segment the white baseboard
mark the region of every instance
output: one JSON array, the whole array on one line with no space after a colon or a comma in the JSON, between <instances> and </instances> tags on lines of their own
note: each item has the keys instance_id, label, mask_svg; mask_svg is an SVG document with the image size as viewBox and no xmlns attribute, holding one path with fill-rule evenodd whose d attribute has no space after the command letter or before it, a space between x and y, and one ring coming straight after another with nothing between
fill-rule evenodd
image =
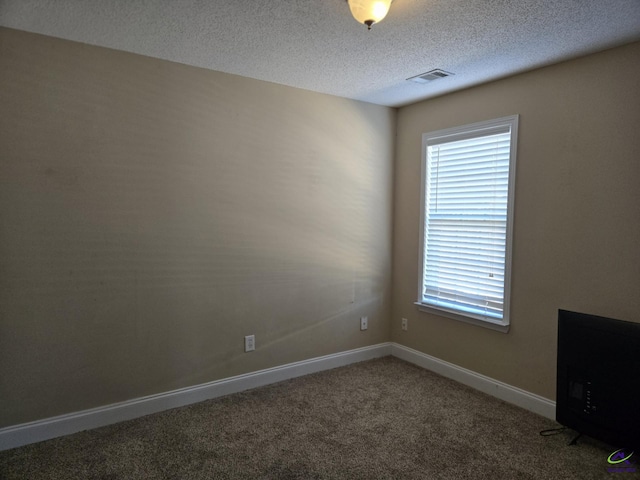
<instances>
[{"instance_id":1,"label":"white baseboard","mask_svg":"<svg viewBox=\"0 0 640 480\"><path fill-rule=\"evenodd\" d=\"M168 392L135 399L114 404L0 429L0 451L9 449L124 421L150 414L203 401L313 373L379 357L391 355L391 343L387 342L373 346L365 347L293 363Z\"/></svg>"},{"instance_id":2,"label":"white baseboard","mask_svg":"<svg viewBox=\"0 0 640 480\"><path fill-rule=\"evenodd\" d=\"M555 419L555 402L534 394L398 344L388 342L375 345L319 357L181 389L82 411L0 429L0 451L104 426L246 390L321 371L375 358L391 355L419 366L550 419Z\"/></svg>"},{"instance_id":3,"label":"white baseboard","mask_svg":"<svg viewBox=\"0 0 640 480\"><path fill-rule=\"evenodd\" d=\"M555 420L556 403L548 399L469 370L396 343L391 343L391 355L404 360L473 388L550 419Z\"/></svg>"}]
</instances>

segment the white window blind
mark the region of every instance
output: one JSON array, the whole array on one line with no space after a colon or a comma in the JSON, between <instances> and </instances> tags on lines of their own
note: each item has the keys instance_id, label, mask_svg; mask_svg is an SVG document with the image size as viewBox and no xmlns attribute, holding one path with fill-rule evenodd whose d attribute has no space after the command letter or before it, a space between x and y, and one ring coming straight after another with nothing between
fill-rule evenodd
<instances>
[{"instance_id":1,"label":"white window blind","mask_svg":"<svg viewBox=\"0 0 640 480\"><path fill-rule=\"evenodd\" d=\"M508 324L505 306L508 291L507 248L509 244L510 171L512 152L512 122L459 130L452 134L426 137L426 165L424 207L423 267L420 304L429 306L477 319L500 324Z\"/></svg>"}]
</instances>

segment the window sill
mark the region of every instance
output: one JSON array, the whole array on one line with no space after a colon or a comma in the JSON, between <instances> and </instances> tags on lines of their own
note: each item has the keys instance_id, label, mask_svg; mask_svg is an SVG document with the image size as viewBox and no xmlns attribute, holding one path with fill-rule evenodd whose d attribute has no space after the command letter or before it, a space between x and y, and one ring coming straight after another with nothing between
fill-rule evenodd
<instances>
[{"instance_id":1,"label":"window sill","mask_svg":"<svg viewBox=\"0 0 640 480\"><path fill-rule=\"evenodd\" d=\"M419 302L413 303L417 306L419 311L436 315L448 318L481 327L486 328L503 333L508 333L509 329L509 323L499 322L501 321L483 320L463 315L444 309L424 304Z\"/></svg>"}]
</instances>

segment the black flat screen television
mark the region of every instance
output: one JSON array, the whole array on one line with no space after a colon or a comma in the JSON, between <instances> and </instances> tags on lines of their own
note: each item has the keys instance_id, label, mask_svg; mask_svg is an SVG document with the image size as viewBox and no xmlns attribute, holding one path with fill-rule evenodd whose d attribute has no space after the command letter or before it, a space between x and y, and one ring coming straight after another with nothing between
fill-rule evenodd
<instances>
[{"instance_id":1,"label":"black flat screen television","mask_svg":"<svg viewBox=\"0 0 640 480\"><path fill-rule=\"evenodd\" d=\"M563 310L559 310L558 319L557 391L556 414L557 422L578 432L620 448L640 449L640 324Z\"/></svg>"}]
</instances>

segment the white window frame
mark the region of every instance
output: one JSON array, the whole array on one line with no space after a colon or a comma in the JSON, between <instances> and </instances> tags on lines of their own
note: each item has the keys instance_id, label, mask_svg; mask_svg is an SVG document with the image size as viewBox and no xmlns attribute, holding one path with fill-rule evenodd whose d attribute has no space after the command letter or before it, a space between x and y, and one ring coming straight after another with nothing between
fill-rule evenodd
<instances>
[{"instance_id":1,"label":"white window frame","mask_svg":"<svg viewBox=\"0 0 640 480\"><path fill-rule=\"evenodd\" d=\"M514 194L515 180L518 120L518 114L500 118L432 132L423 134L422 141L422 172L421 189L419 270L417 306L420 311L426 312L507 333L510 325L510 297L513 231ZM499 319L484 317L454 309L424 303L423 294L425 278L425 240L427 189L427 150L430 145L446 143L491 134L506 128L510 130L510 148L508 181L505 253L504 288L503 318Z\"/></svg>"}]
</instances>

